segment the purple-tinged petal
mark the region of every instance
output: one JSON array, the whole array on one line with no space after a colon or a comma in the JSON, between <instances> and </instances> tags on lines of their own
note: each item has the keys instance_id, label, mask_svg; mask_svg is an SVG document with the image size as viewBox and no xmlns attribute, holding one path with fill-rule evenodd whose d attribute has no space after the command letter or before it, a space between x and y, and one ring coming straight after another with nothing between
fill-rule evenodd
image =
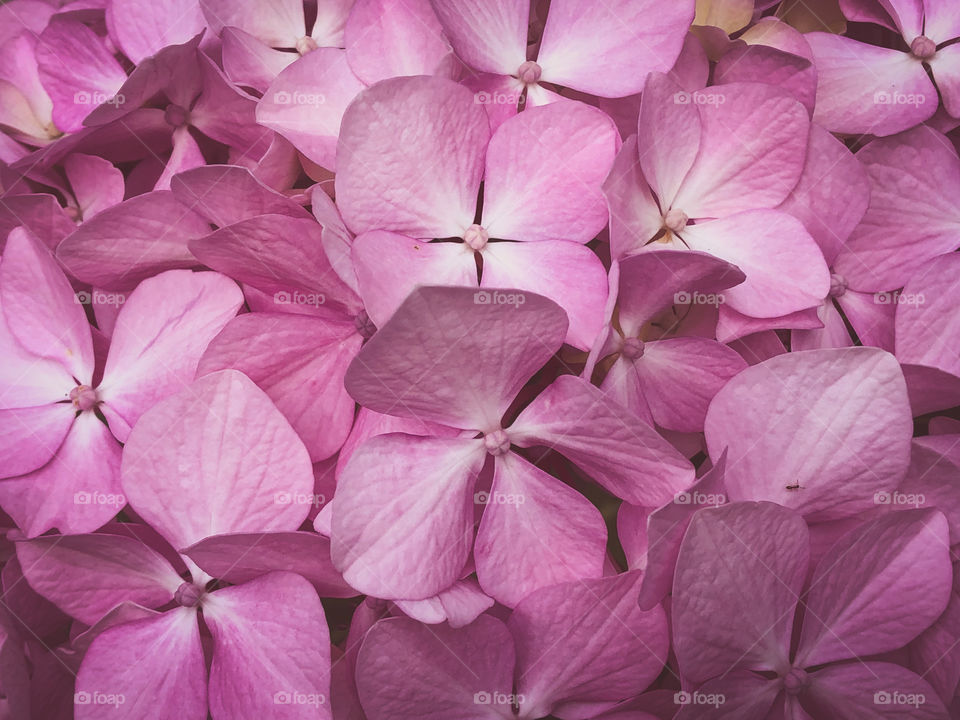
<instances>
[{"instance_id":1,"label":"purple-tinged petal","mask_svg":"<svg viewBox=\"0 0 960 720\"><path fill-rule=\"evenodd\" d=\"M189 124L212 139L231 146L254 158L261 156L270 145L271 132L256 124L255 115L257 104L255 98L235 87L226 77L217 65L206 54L198 53L198 59L202 90L189 111Z\"/></svg>"},{"instance_id":2,"label":"purple-tinged petal","mask_svg":"<svg viewBox=\"0 0 960 720\"><path fill-rule=\"evenodd\" d=\"M879 498L890 504L896 501L898 505L912 501L912 505L939 509L946 517L950 530L950 541L952 545L960 541L960 496L957 492L960 473L960 458L951 458L947 452L942 452L930 438L919 438L914 440L911 455L911 463L906 476L896 493L889 493ZM952 451L957 444L955 438L946 436L941 438L948 441Z\"/></svg>"},{"instance_id":3,"label":"purple-tinged petal","mask_svg":"<svg viewBox=\"0 0 960 720\"><path fill-rule=\"evenodd\" d=\"M425 599L437 594L457 580L468 558L473 537L474 507L472 489L486 457L482 440L455 438L422 438L398 433L374 437L360 446L340 473L332 519L331 551L334 563L349 584L362 593L386 599Z\"/></svg>"},{"instance_id":4,"label":"purple-tinged petal","mask_svg":"<svg viewBox=\"0 0 960 720\"><path fill-rule=\"evenodd\" d=\"M513 452L508 452L496 458L493 484L488 494L481 490L474 497L475 502L486 505L477 535L474 551L478 578L484 591L502 604L513 607L525 596L537 589L562 582L600 577L602 573L606 541L606 530L599 511L582 495Z\"/></svg>"},{"instance_id":5,"label":"purple-tinged petal","mask_svg":"<svg viewBox=\"0 0 960 720\"><path fill-rule=\"evenodd\" d=\"M469 578L458 581L431 599L415 601L396 601L395 605L407 615L424 623L435 624L446 622L453 628L460 628L473 622L484 612L494 606L495 601L484 593L475 579Z\"/></svg>"},{"instance_id":6,"label":"purple-tinged petal","mask_svg":"<svg viewBox=\"0 0 960 720\"><path fill-rule=\"evenodd\" d=\"M477 0L431 0L432 5L456 53L466 64L479 71L501 75L513 75L527 59L526 54L530 5L526 0L507 0L493 4Z\"/></svg>"},{"instance_id":7,"label":"purple-tinged petal","mask_svg":"<svg viewBox=\"0 0 960 720\"><path fill-rule=\"evenodd\" d=\"M202 600L204 618L214 638L209 689L210 710L214 717L248 720L270 717L286 720L332 720L330 690L330 639L323 607L313 587L303 577L287 572L275 572L243 584L216 591Z\"/></svg>"},{"instance_id":8,"label":"purple-tinged petal","mask_svg":"<svg viewBox=\"0 0 960 720\"><path fill-rule=\"evenodd\" d=\"M75 230L76 226L55 197L49 194L30 194L28 195L5 195L0 206L0 251L2 251L9 233L17 227L22 226L50 249L54 249L61 240Z\"/></svg>"},{"instance_id":9,"label":"purple-tinged petal","mask_svg":"<svg viewBox=\"0 0 960 720\"><path fill-rule=\"evenodd\" d=\"M679 692L674 695L674 703L681 710L674 716L674 720L813 720L807 716L795 714L787 716L775 703L782 689L779 683L751 672L742 670L732 670L710 680L698 688Z\"/></svg>"},{"instance_id":10,"label":"purple-tinged petal","mask_svg":"<svg viewBox=\"0 0 960 720\"><path fill-rule=\"evenodd\" d=\"M917 637L910 645L910 666L936 689L943 702L950 702L956 694L957 687L960 682L960 647L955 640L960 634L960 595L952 591L947 609L931 626Z\"/></svg>"},{"instance_id":11,"label":"purple-tinged petal","mask_svg":"<svg viewBox=\"0 0 960 720\"><path fill-rule=\"evenodd\" d=\"M222 49L222 61L225 74L235 83L240 86L249 86L263 94L276 77L288 66L299 59L299 55L272 48L262 43L259 39L237 27L225 27L220 34Z\"/></svg>"},{"instance_id":12,"label":"purple-tinged petal","mask_svg":"<svg viewBox=\"0 0 960 720\"><path fill-rule=\"evenodd\" d=\"M764 44L735 43L719 62L716 68L716 84L721 85L733 82L755 82L766 83L788 90L807 110L811 115L814 111L817 86L817 77L816 68L810 59Z\"/></svg>"},{"instance_id":13,"label":"purple-tinged petal","mask_svg":"<svg viewBox=\"0 0 960 720\"><path fill-rule=\"evenodd\" d=\"M175 129L172 134L172 150L164 166L163 171L154 185L154 190L169 190L172 177L181 172L204 166L206 161L198 144L187 126L182 126Z\"/></svg>"},{"instance_id":14,"label":"purple-tinged petal","mask_svg":"<svg viewBox=\"0 0 960 720\"><path fill-rule=\"evenodd\" d=\"M808 533L806 525L798 514L771 503L737 503L695 513L680 548L674 581L672 610L675 650L683 679L695 684L737 668L783 672L790 668L789 649L795 606L807 572L808 552Z\"/></svg>"},{"instance_id":15,"label":"purple-tinged petal","mask_svg":"<svg viewBox=\"0 0 960 720\"><path fill-rule=\"evenodd\" d=\"M891 663L858 660L858 662L829 665L810 674L810 683L800 696L800 704L811 718L829 717L833 720L948 720L947 711L928 682L905 668Z\"/></svg>"},{"instance_id":16,"label":"purple-tinged petal","mask_svg":"<svg viewBox=\"0 0 960 720\"><path fill-rule=\"evenodd\" d=\"M97 156L75 153L67 156L64 162L64 170L76 200L81 219L88 220L100 212L122 202L124 195L124 174L107 160Z\"/></svg>"},{"instance_id":17,"label":"purple-tinged petal","mask_svg":"<svg viewBox=\"0 0 960 720\"><path fill-rule=\"evenodd\" d=\"M193 0L111 0L107 3L106 20L110 36L124 54L135 64L169 46L188 42L205 28L206 24L199 3Z\"/></svg>"},{"instance_id":18,"label":"purple-tinged petal","mask_svg":"<svg viewBox=\"0 0 960 720\"><path fill-rule=\"evenodd\" d=\"M278 502L278 493L309 495L313 489L313 477L308 454L291 427L268 398L252 381L238 371L226 370L197 379L193 384L160 402L144 413L131 433L124 449L122 470L124 490L135 510L178 550L211 535L238 532L265 532L273 530L295 530L307 516L308 506Z\"/></svg>"},{"instance_id":19,"label":"purple-tinged petal","mask_svg":"<svg viewBox=\"0 0 960 720\"><path fill-rule=\"evenodd\" d=\"M920 365L904 364L902 368L906 381L913 415L918 416L955 407L960 405L960 378L940 370Z\"/></svg>"}]
</instances>

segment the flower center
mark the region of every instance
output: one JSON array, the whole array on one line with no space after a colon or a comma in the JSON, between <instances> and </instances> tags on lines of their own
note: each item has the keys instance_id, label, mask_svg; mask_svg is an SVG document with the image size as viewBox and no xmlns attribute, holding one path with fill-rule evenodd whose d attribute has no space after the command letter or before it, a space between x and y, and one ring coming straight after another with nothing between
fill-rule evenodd
<instances>
[{"instance_id":1,"label":"flower center","mask_svg":"<svg viewBox=\"0 0 960 720\"><path fill-rule=\"evenodd\" d=\"M630 337L625 339L621 348L621 352L623 356L630 360L634 360L643 356L644 352L644 342L635 337Z\"/></svg>"},{"instance_id":2,"label":"flower center","mask_svg":"<svg viewBox=\"0 0 960 720\"><path fill-rule=\"evenodd\" d=\"M165 121L172 127L177 128L187 124L189 117L189 111L179 105L171 104L167 106L164 115Z\"/></svg>"},{"instance_id":3,"label":"flower center","mask_svg":"<svg viewBox=\"0 0 960 720\"><path fill-rule=\"evenodd\" d=\"M302 56L318 48L318 45L312 37L305 36L298 39L295 46L298 53Z\"/></svg>"},{"instance_id":4,"label":"flower center","mask_svg":"<svg viewBox=\"0 0 960 720\"><path fill-rule=\"evenodd\" d=\"M527 61L520 65L517 71L517 76L519 80L525 84L532 84L536 83L540 80L542 73L542 68L535 62L531 61Z\"/></svg>"},{"instance_id":5,"label":"flower center","mask_svg":"<svg viewBox=\"0 0 960 720\"><path fill-rule=\"evenodd\" d=\"M96 390L86 385L78 385L70 391L69 397L75 407L82 411L87 411L95 407L99 401Z\"/></svg>"},{"instance_id":6,"label":"flower center","mask_svg":"<svg viewBox=\"0 0 960 720\"><path fill-rule=\"evenodd\" d=\"M809 684L809 678L807 674L803 669L794 667L790 671L787 675L783 677L784 688L787 693L791 695L796 695L805 687Z\"/></svg>"},{"instance_id":7,"label":"flower center","mask_svg":"<svg viewBox=\"0 0 960 720\"><path fill-rule=\"evenodd\" d=\"M355 327L357 331L364 339L368 339L373 336L377 329L365 310L361 310L354 318Z\"/></svg>"},{"instance_id":8,"label":"flower center","mask_svg":"<svg viewBox=\"0 0 960 720\"><path fill-rule=\"evenodd\" d=\"M665 228L675 233L679 232L685 228L689 219L686 213L681 210L675 209L671 209L663 216L663 224Z\"/></svg>"},{"instance_id":9,"label":"flower center","mask_svg":"<svg viewBox=\"0 0 960 720\"><path fill-rule=\"evenodd\" d=\"M502 428L495 431L484 436L484 446L488 453L495 456L499 456L504 454L509 451L510 445L510 440L506 432Z\"/></svg>"},{"instance_id":10,"label":"flower center","mask_svg":"<svg viewBox=\"0 0 960 720\"><path fill-rule=\"evenodd\" d=\"M848 283L845 278L841 275L834 273L831 276L831 280L829 296L832 298L838 298L844 295L848 288Z\"/></svg>"},{"instance_id":11,"label":"flower center","mask_svg":"<svg viewBox=\"0 0 960 720\"><path fill-rule=\"evenodd\" d=\"M936 53L936 43L928 37L921 35L914 39L911 45L911 54L916 58L922 60L927 60L933 57Z\"/></svg>"},{"instance_id":12,"label":"flower center","mask_svg":"<svg viewBox=\"0 0 960 720\"><path fill-rule=\"evenodd\" d=\"M204 593L203 589L190 582L184 582L175 590L174 601L179 605L185 607L194 607L198 605Z\"/></svg>"},{"instance_id":13,"label":"flower center","mask_svg":"<svg viewBox=\"0 0 960 720\"><path fill-rule=\"evenodd\" d=\"M473 223L465 232L463 236L463 240L469 247L475 251L481 251L486 245L489 239L489 233L481 226Z\"/></svg>"}]
</instances>

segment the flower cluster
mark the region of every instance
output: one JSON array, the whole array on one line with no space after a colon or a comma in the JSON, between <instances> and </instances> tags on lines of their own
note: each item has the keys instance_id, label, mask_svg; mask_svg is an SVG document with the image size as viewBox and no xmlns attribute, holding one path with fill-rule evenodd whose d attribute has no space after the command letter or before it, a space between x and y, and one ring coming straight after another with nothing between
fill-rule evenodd
<instances>
[{"instance_id":1,"label":"flower cluster","mask_svg":"<svg viewBox=\"0 0 960 720\"><path fill-rule=\"evenodd\" d=\"M946 720L960 717L960 9L951 0L12 0L0 7L0 718L18 720Z\"/></svg>"}]
</instances>

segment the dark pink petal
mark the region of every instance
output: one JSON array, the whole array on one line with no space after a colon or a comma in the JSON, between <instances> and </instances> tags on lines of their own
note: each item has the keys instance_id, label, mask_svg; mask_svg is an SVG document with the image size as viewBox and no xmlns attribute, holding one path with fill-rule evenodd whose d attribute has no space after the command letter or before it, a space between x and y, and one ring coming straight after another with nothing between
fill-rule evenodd
<instances>
[{"instance_id":1,"label":"dark pink petal","mask_svg":"<svg viewBox=\"0 0 960 720\"><path fill-rule=\"evenodd\" d=\"M195 608L179 607L156 617L118 625L109 629L95 639L88 650L78 673L74 701L77 720L140 720L155 713L158 707L176 717L185 720L203 720L207 712L206 670Z\"/></svg>"},{"instance_id":2,"label":"dark pink petal","mask_svg":"<svg viewBox=\"0 0 960 720\"><path fill-rule=\"evenodd\" d=\"M904 364L902 368L906 381L913 415L918 416L955 407L960 404L960 378L949 373L937 369L919 365Z\"/></svg>"},{"instance_id":3,"label":"dark pink petal","mask_svg":"<svg viewBox=\"0 0 960 720\"><path fill-rule=\"evenodd\" d=\"M950 530L951 544L955 544L960 538L960 496L957 492L957 480L960 462L960 457L950 457L950 452L955 450L957 438L950 436L915 438L911 453L911 462L907 475L899 489L901 496L906 500L914 500L914 505L936 508L945 514ZM946 440L950 446L946 451L937 446L937 440ZM880 498L892 500L893 496L889 495Z\"/></svg>"},{"instance_id":4,"label":"dark pink petal","mask_svg":"<svg viewBox=\"0 0 960 720\"><path fill-rule=\"evenodd\" d=\"M396 601L395 605L407 615L424 623L434 624L446 622L453 628L460 628L473 622L484 612L494 606L495 601L484 593L475 579L469 578L457 582L434 597L417 601Z\"/></svg>"},{"instance_id":5,"label":"dark pink petal","mask_svg":"<svg viewBox=\"0 0 960 720\"><path fill-rule=\"evenodd\" d=\"M683 678L695 684L737 668L783 672L790 668L789 649L795 606L807 572L808 532L802 517L773 503L736 503L698 512L693 518L684 538L677 562L673 591L673 621L675 650Z\"/></svg>"},{"instance_id":6,"label":"dark pink petal","mask_svg":"<svg viewBox=\"0 0 960 720\"><path fill-rule=\"evenodd\" d=\"M118 535L96 533L83 535L50 535L17 544L17 555L30 586L58 607L81 622L92 625L121 602L133 602L149 607L160 607L171 601L182 579L162 556L138 540Z\"/></svg>"},{"instance_id":7,"label":"dark pink petal","mask_svg":"<svg viewBox=\"0 0 960 720\"><path fill-rule=\"evenodd\" d=\"M362 340L351 320L329 320L291 314L271 313L251 313L233 319L209 344L198 365L198 376L229 368L240 370L264 390L304 442L313 462L331 456L342 446L352 426L355 404L343 387L343 378L349 363L360 348Z\"/></svg>"},{"instance_id":8,"label":"dark pink petal","mask_svg":"<svg viewBox=\"0 0 960 720\"><path fill-rule=\"evenodd\" d=\"M557 102L546 106L528 109L503 123L491 137L486 156L482 225L493 238L516 240L568 240L586 242L594 238L606 223L608 214L601 187L611 168L617 149L618 133L611 119L599 110L581 103Z\"/></svg>"},{"instance_id":9,"label":"dark pink petal","mask_svg":"<svg viewBox=\"0 0 960 720\"><path fill-rule=\"evenodd\" d=\"M726 484L732 499L769 499L821 520L843 518L874 506L874 493L896 488L908 468L912 422L902 372L891 354L873 348L846 348L789 353L773 358L740 373L717 394L707 414L705 433L711 457L718 457L725 447L729 452ZM803 489L787 489L796 484Z\"/></svg>"},{"instance_id":10,"label":"dark pink petal","mask_svg":"<svg viewBox=\"0 0 960 720\"><path fill-rule=\"evenodd\" d=\"M14 228L22 226L50 249L54 249L61 240L75 230L76 226L52 194L30 194L28 195L6 195L0 208L0 251L4 246L8 235Z\"/></svg>"},{"instance_id":11,"label":"dark pink petal","mask_svg":"<svg viewBox=\"0 0 960 720\"><path fill-rule=\"evenodd\" d=\"M242 373L226 370L200 378L176 394L157 403L139 419L124 448L122 473L124 490L135 510L179 550L213 534L296 529L307 515L308 506L279 502L279 493L310 495L314 483L308 455L297 435L266 395Z\"/></svg>"},{"instance_id":12,"label":"dark pink petal","mask_svg":"<svg viewBox=\"0 0 960 720\"><path fill-rule=\"evenodd\" d=\"M510 633L501 621L489 616L482 616L465 628L454 629L443 626L427 626L407 618L392 618L380 621L367 632L357 662L357 687L368 720L448 720L455 717L459 720L491 720L510 712L509 697L513 693L514 644Z\"/></svg>"},{"instance_id":13,"label":"dark pink petal","mask_svg":"<svg viewBox=\"0 0 960 720\"><path fill-rule=\"evenodd\" d=\"M456 53L466 64L479 71L501 75L513 75L526 60L526 51L530 5L526 0L507 0L493 4L477 0L431 0L432 5Z\"/></svg>"},{"instance_id":14,"label":"dark pink petal","mask_svg":"<svg viewBox=\"0 0 960 720\"><path fill-rule=\"evenodd\" d=\"M960 595L952 591L947 609L933 624L913 641L910 647L910 666L935 687L941 699L945 702L950 702L955 695L960 679L960 646L955 642L960 630Z\"/></svg>"},{"instance_id":15,"label":"dark pink petal","mask_svg":"<svg viewBox=\"0 0 960 720\"><path fill-rule=\"evenodd\" d=\"M646 612L639 609L635 600L642 573L636 571L612 577L557 585L535 591L523 599L510 617L508 624L517 646L518 695L522 695L521 712L533 717L562 712L564 704L576 704L580 713L586 704L601 708L607 703L640 694L658 675L666 663L669 644L666 616L661 607Z\"/></svg>"},{"instance_id":16,"label":"dark pink petal","mask_svg":"<svg viewBox=\"0 0 960 720\"><path fill-rule=\"evenodd\" d=\"M372 337L348 369L345 384L351 395L362 405L375 411L486 432L498 429L504 413L524 384L560 348L567 329L566 317L560 307L542 296L510 290L479 290L450 287L420 287L412 293L389 322Z\"/></svg>"},{"instance_id":17,"label":"dark pink petal","mask_svg":"<svg viewBox=\"0 0 960 720\"><path fill-rule=\"evenodd\" d=\"M426 599L445 589L458 579L468 557L473 538L473 486L486 458L482 441L462 438L423 438L395 433L372 438L358 448L339 476L332 522L331 550L334 563L349 584L362 593L386 599Z\"/></svg>"},{"instance_id":18,"label":"dark pink petal","mask_svg":"<svg viewBox=\"0 0 960 720\"><path fill-rule=\"evenodd\" d=\"M722 58L716 67L716 83L720 85L732 82L763 82L783 88L791 92L796 98L812 114L814 110L817 86L817 75L815 66L810 59L764 44L744 44L736 43Z\"/></svg>"},{"instance_id":19,"label":"dark pink petal","mask_svg":"<svg viewBox=\"0 0 960 720\"><path fill-rule=\"evenodd\" d=\"M474 552L478 576L482 589L502 604L513 607L524 597L536 589L562 582L601 577L605 551L606 531L599 511L579 493L512 452L496 457L493 485L489 493L479 492L473 500L486 505L477 536Z\"/></svg>"},{"instance_id":20,"label":"dark pink petal","mask_svg":"<svg viewBox=\"0 0 960 720\"><path fill-rule=\"evenodd\" d=\"M936 89L919 61L908 53L874 46L849 38L829 33L814 32L804 35L813 52L818 72L818 85L814 120L832 132L886 136L906 130L931 117L939 106Z\"/></svg>"},{"instance_id":21,"label":"dark pink petal","mask_svg":"<svg viewBox=\"0 0 960 720\"><path fill-rule=\"evenodd\" d=\"M604 97L620 97L641 91L647 74L652 71L665 72L672 67L679 54L687 31L694 17L695 3L691 0L682 0L665 5L651 0L618 0L614 2L584 6L572 0L554 0L550 6L537 60L543 67L543 80Z\"/></svg>"},{"instance_id":22,"label":"dark pink petal","mask_svg":"<svg viewBox=\"0 0 960 720\"><path fill-rule=\"evenodd\" d=\"M167 46L185 43L204 30L206 24L198 2L191 0L113 0L107 4L106 21L111 37L127 57L136 64Z\"/></svg>"},{"instance_id":23,"label":"dark pink petal","mask_svg":"<svg viewBox=\"0 0 960 720\"><path fill-rule=\"evenodd\" d=\"M170 191L157 191L135 197L98 214L61 242L57 250L57 257L74 277L98 287L113 290L131 290L141 281L165 270L197 266L198 262L189 251L187 245L190 239L209 234L209 227L204 219L179 202Z\"/></svg>"},{"instance_id":24,"label":"dark pink petal","mask_svg":"<svg viewBox=\"0 0 960 720\"><path fill-rule=\"evenodd\" d=\"M8 238L0 269L0 297L7 328L26 351L62 364L80 384L91 384L94 361L90 327L83 309L66 277L49 250L24 229L14 229Z\"/></svg>"},{"instance_id":25,"label":"dark pink petal","mask_svg":"<svg viewBox=\"0 0 960 720\"><path fill-rule=\"evenodd\" d=\"M13 408L0 410L0 426L3 430L0 440L0 459L3 477L13 477L34 471L46 464L56 453L74 422L76 408L70 403L51 403L32 407ZM69 390L72 383L65 385Z\"/></svg>"},{"instance_id":26,"label":"dark pink petal","mask_svg":"<svg viewBox=\"0 0 960 720\"><path fill-rule=\"evenodd\" d=\"M130 429L144 412L158 402L188 386L194 378L200 358L210 342L236 313L243 303L242 293L232 280L217 273L196 273L186 270L172 270L144 281L130 294L117 317L102 379L97 389L99 399L106 404L112 430L119 440L126 441Z\"/></svg>"},{"instance_id":27,"label":"dark pink petal","mask_svg":"<svg viewBox=\"0 0 960 720\"><path fill-rule=\"evenodd\" d=\"M252 157L259 157L269 146L272 133L255 123L256 100L233 85L214 62L206 55L200 52L198 61L203 90L190 109L189 116L190 125L209 137L236 148Z\"/></svg>"},{"instance_id":28,"label":"dark pink petal","mask_svg":"<svg viewBox=\"0 0 960 720\"><path fill-rule=\"evenodd\" d=\"M355 233L376 229L390 230L418 238L460 237L473 221L489 130L486 114L468 89L438 76L388 79L360 94L344 115L337 152L336 196L346 224ZM380 171L371 176L370 167L378 167Z\"/></svg>"},{"instance_id":29,"label":"dark pink petal","mask_svg":"<svg viewBox=\"0 0 960 720\"><path fill-rule=\"evenodd\" d=\"M779 683L748 671L733 670L710 680L695 690L682 691L674 694L674 705L680 707L680 712L675 716L675 720L788 720L813 720L807 716L796 713L785 715L776 700L782 689Z\"/></svg>"},{"instance_id":30,"label":"dark pink petal","mask_svg":"<svg viewBox=\"0 0 960 720\"><path fill-rule=\"evenodd\" d=\"M899 648L912 640L946 609L950 596L952 581L947 520L935 510L908 510L889 514L844 535L822 559L815 572L805 599L806 611L796 662L807 666L877 654Z\"/></svg>"},{"instance_id":31,"label":"dark pink petal","mask_svg":"<svg viewBox=\"0 0 960 720\"><path fill-rule=\"evenodd\" d=\"M204 618L213 636L213 657L210 669L209 699L212 716L242 720L273 717L295 720L310 718L328 720L332 718L330 691L330 639L323 607L313 587L303 577L287 572L274 572L246 583L210 593L202 602ZM276 611L277 606L284 608L282 614Z\"/></svg>"},{"instance_id":32,"label":"dark pink petal","mask_svg":"<svg viewBox=\"0 0 960 720\"><path fill-rule=\"evenodd\" d=\"M658 506L670 500L676 492L690 484L694 478L691 464L639 416L633 415L585 380L571 375L562 375L523 410L509 429L510 440L521 447L546 446L564 455L612 493L634 504Z\"/></svg>"}]
</instances>

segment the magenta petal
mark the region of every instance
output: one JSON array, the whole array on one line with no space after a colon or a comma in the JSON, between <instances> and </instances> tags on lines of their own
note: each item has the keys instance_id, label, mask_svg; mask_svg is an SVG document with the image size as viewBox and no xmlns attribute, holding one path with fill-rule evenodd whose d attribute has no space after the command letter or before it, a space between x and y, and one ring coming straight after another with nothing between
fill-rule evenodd
<instances>
[{"instance_id":1,"label":"magenta petal","mask_svg":"<svg viewBox=\"0 0 960 720\"><path fill-rule=\"evenodd\" d=\"M349 393L362 405L376 411L468 429L492 431L500 427L502 416L525 383L560 348L567 329L566 315L556 304L542 296L510 290L479 290L451 287L420 287L411 294L386 325L371 338L348 369L345 382ZM442 357L445 361L438 365L436 359Z\"/></svg>"},{"instance_id":2,"label":"magenta petal","mask_svg":"<svg viewBox=\"0 0 960 720\"><path fill-rule=\"evenodd\" d=\"M774 705L782 689L777 682L745 670L732 670L710 680L695 690L683 691L674 694L673 703L680 706L680 712L674 716L674 720L787 720L813 720L806 715L794 713L787 716Z\"/></svg>"},{"instance_id":3,"label":"magenta petal","mask_svg":"<svg viewBox=\"0 0 960 720\"><path fill-rule=\"evenodd\" d=\"M521 447L543 445L559 452L583 469L587 474L614 494L634 504L658 506L670 500L676 492L689 485L694 479L692 465L641 418L628 412L626 408L605 397L604 393L581 378L565 374L559 378L522 411L509 430L510 440Z\"/></svg>"},{"instance_id":4,"label":"magenta petal","mask_svg":"<svg viewBox=\"0 0 960 720\"><path fill-rule=\"evenodd\" d=\"M955 641L960 631L960 595L952 591L948 607L938 619L912 642L910 647L911 667L935 687L941 699L949 703L955 695L960 679L960 648Z\"/></svg>"},{"instance_id":5,"label":"magenta petal","mask_svg":"<svg viewBox=\"0 0 960 720\"><path fill-rule=\"evenodd\" d=\"M368 720L487 720L504 716L497 712L509 712L509 701L513 690L514 642L506 626L499 619L484 615L467 627L454 629L443 626L427 626L407 618L391 618L378 622L367 633L357 661L357 687Z\"/></svg>"},{"instance_id":6,"label":"magenta petal","mask_svg":"<svg viewBox=\"0 0 960 720\"><path fill-rule=\"evenodd\" d=\"M271 313L250 313L233 319L209 344L197 368L198 376L229 368L243 372L265 392L284 415L307 447L313 462L332 456L343 444L352 426L355 404L343 387L343 377L349 363L360 348L362 340L352 321L315 318L291 314Z\"/></svg>"},{"instance_id":7,"label":"magenta petal","mask_svg":"<svg viewBox=\"0 0 960 720\"><path fill-rule=\"evenodd\" d=\"M280 717L291 720L307 719L330 720L332 716L330 692L330 639L323 607L313 587L303 577L287 572L274 572L246 583L213 592L202 600L204 617L213 637L213 657L210 669L209 699L212 716L240 720L255 720L266 717ZM278 605L283 608L282 614L275 611Z\"/></svg>"},{"instance_id":8,"label":"magenta petal","mask_svg":"<svg viewBox=\"0 0 960 720\"><path fill-rule=\"evenodd\" d=\"M489 130L486 113L468 89L443 78L422 76L385 80L360 94L344 114L337 153L336 197L346 224L355 233L377 229L390 230L418 238L460 237L473 221ZM370 167L380 168L371 176Z\"/></svg>"},{"instance_id":9,"label":"magenta petal","mask_svg":"<svg viewBox=\"0 0 960 720\"><path fill-rule=\"evenodd\" d=\"M128 297L117 318L102 380L97 389L99 398L110 408L111 429L120 441L126 441L130 429L143 412L159 401L189 385L195 374L200 357L210 342L236 313L244 301L240 290L232 280L216 273L194 273L185 269L166 272L144 281Z\"/></svg>"},{"instance_id":10,"label":"magenta petal","mask_svg":"<svg viewBox=\"0 0 960 720\"><path fill-rule=\"evenodd\" d=\"M901 369L893 356L876 348L847 348L788 353L773 358L740 373L717 394L708 410L705 431L711 457L717 457L726 447L729 451L726 484L732 499L771 500L821 520L842 518L873 507L875 492L894 489L903 478L908 464L913 423ZM798 484L802 489L787 489Z\"/></svg>"},{"instance_id":11,"label":"magenta petal","mask_svg":"<svg viewBox=\"0 0 960 720\"><path fill-rule=\"evenodd\" d=\"M141 281L165 270L197 266L198 262L188 250L188 240L209 234L209 226L201 217L182 204L168 191L156 191L132 198L98 214L61 242L56 255L72 275L97 287L113 290L131 290Z\"/></svg>"},{"instance_id":12,"label":"magenta petal","mask_svg":"<svg viewBox=\"0 0 960 720\"><path fill-rule=\"evenodd\" d=\"M72 287L49 250L23 229L15 229L9 236L0 267L0 296L7 327L23 348L36 355L56 361L65 367L80 384L91 384L94 366L93 349L89 324L80 302L74 294Z\"/></svg>"},{"instance_id":13,"label":"magenta petal","mask_svg":"<svg viewBox=\"0 0 960 720\"><path fill-rule=\"evenodd\" d=\"M848 533L836 542L817 567L805 600L807 608L796 662L809 666L886 652L905 645L931 624L947 607L951 591L952 579L947 520L935 510L908 510L892 513Z\"/></svg>"},{"instance_id":14,"label":"magenta petal","mask_svg":"<svg viewBox=\"0 0 960 720\"><path fill-rule=\"evenodd\" d=\"M477 536L474 552L479 582L484 591L503 604L512 607L534 590L561 582L600 577L605 553L606 531L599 511L582 495L514 453L509 452L496 458L493 484L490 493L478 492L474 500L486 506Z\"/></svg>"},{"instance_id":15,"label":"magenta petal","mask_svg":"<svg viewBox=\"0 0 960 720\"><path fill-rule=\"evenodd\" d=\"M542 107L530 108L503 123L492 136L487 148L482 223L492 238L515 240L568 240L586 242L594 238L607 222L608 212L601 187L613 163L619 138L614 122L601 111L581 103L556 102Z\"/></svg>"},{"instance_id":16,"label":"magenta petal","mask_svg":"<svg viewBox=\"0 0 960 720\"><path fill-rule=\"evenodd\" d=\"M526 0L506 0L502 2L490 3L479 0L431 0L432 5L456 53L466 64L479 71L501 75L513 75L526 60L526 51L530 6Z\"/></svg>"},{"instance_id":17,"label":"magenta petal","mask_svg":"<svg viewBox=\"0 0 960 720\"><path fill-rule=\"evenodd\" d=\"M333 561L348 583L362 593L386 599L424 599L437 594L458 579L467 560L473 538L473 486L486 458L482 441L462 438L422 438L396 433L372 438L358 448L340 474L333 512L331 546Z\"/></svg>"},{"instance_id":18,"label":"magenta petal","mask_svg":"<svg viewBox=\"0 0 960 720\"><path fill-rule=\"evenodd\" d=\"M640 694L659 674L666 663L669 644L666 616L661 606L649 611L639 610L635 600L642 573L636 571L612 577L557 585L535 591L521 601L511 616L508 624L517 646L518 695L522 695L521 712L532 718L561 712L564 703L595 704L599 708L610 702Z\"/></svg>"},{"instance_id":19,"label":"magenta petal","mask_svg":"<svg viewBox=\"0 0 960 720\"><path fill-rule=\"evenodd\" d=\"M83 535L52 535L17 543L17 555L30 586L61 609L81 622L92 625L121 602L133 602L149 607L160 607L171 601L182 580L172 567L161 555L138 540L123 536L108 534L87 534Z\"/></svg>"},{"instance_id":20,"label":"magenta petal","mask_svg":"<svg viewBox=\"0 0 960 720\"><path fill-rule=\"evenodd\" d=\"M282 494L310 495L313 490L313 477L308 455L299 438L267 396L242 373L226 370L200 378L176 394L157 403L141 417L124 447L122 472L124 490L135 510L167 539L174 548L181 549L213 534L296 529L307 516L308 506L282 502Z\"/></svg>"},{"instance_id":21,"label":"magenta petal","mask_svg":"<svg viewBox=\"0 0 960 720\"><path fill-rule=\"evenodd\" d=\"M673 591L673 622L675 650L683 678L695 684L737 668L783 672L791 667L788 655L795 607L807 571L808 553L808 530L801 516L771 503L737 503L698 512L693 518L684 538L677 562Z\"/></svg>"},{"instance_id":22,"label":"magenta petal","mask_svg":"<svg viewBox=\"0 0 960 720\"><path fill-rule=\"evenodd\" d=\"M194 0L114 0L107 5L106 20L111 37L127 57L134 63L139 63L144 59L157 53L166 46L186 43L206 28L206 24L199 3Z\"/></svg>"},{"instance_id":23,"label":"magenta petal","mask_svg":"<svg viewBox=\"0 0 960 720\"><path fill-rule=\"evenodd\" d=\"M93 641L83 660L77 677L74 701L77 720L141 720L154 714L158 707L163 707L165 712L183 720L203 720L207 714L206 670L195 608L179 607L156 617L117 625L107 630Z\"/></svg>"}]
</instances>

